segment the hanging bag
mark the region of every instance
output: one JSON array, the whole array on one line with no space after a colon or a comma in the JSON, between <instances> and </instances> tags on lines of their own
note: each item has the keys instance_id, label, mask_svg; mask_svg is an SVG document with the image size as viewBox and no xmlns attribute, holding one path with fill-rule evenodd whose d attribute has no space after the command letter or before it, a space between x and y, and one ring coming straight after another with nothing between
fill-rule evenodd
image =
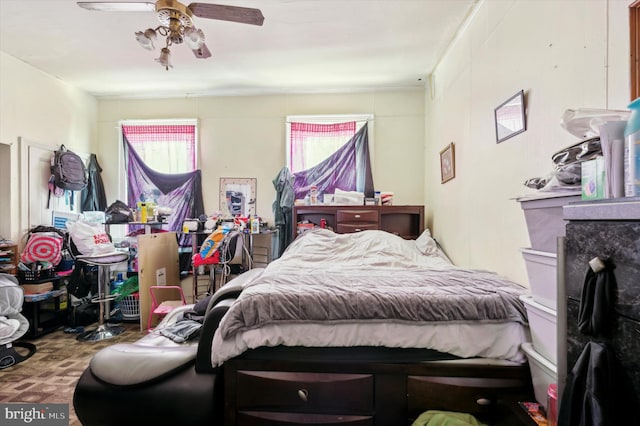
<instances>
[{"instance_id":1,"label":"hanging bag","mask_svg":"<svg viewBox=\"0 0 640 426\"><path fill-rule=\"evenodd\" d=\"M55 151L51 159L51 172L55 186L59 189L77 191L82 190L86 188L88 181L87 171L84 162L80 156L69 150L62 144L59 150Z\"/></svg>"},{"instance_id":2,"label":"hanging bag","mask_svg":"<svg viewBox=\"0 0 640 426\"><path fill-rule=\"evenodd\" d=\"M55 266L60 263L62 256L62 251L64 240L61 236L53 232L38 232L30 234L24 249L21 255L21 261L24 263L48 262Z\"/></svg>"},{"instance_id":3,"label":"hanging bag","mask_svg":"<svg viewBox=\"0 0 640 426\"><path fill-rule=\"evenodd\" d=\"M27 241L21 255L21 261L26 264L38 262L48 262L55 266L59 264L62 258L62 254L65 247L65 242L66 234L62 231L54 227L48 226L37 226L29 230L27 237Z\"/></svg>"}]
</instances>

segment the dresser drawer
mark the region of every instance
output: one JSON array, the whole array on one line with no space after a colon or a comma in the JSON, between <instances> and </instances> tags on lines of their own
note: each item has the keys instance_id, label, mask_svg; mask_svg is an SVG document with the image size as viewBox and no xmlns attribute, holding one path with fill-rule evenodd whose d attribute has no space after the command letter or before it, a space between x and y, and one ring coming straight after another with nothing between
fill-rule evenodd
<instances>
[{"instance_id":1,"label":"dresser drawer","mask_svg":"<svg viewBox=\"0 0 640 426\"><path fill-rule=\"evenodd\" d=\"M366 230L378 230L378 224L368 223L339 223L336 228L336 232L342 234L350 233L359 232Z\"/></svg>"},{"instance_id":2,"label":"dresser drawer","mask_svg":"<svg viewBox=\"0 0 640 426\"><path fill-rule=\"evenodd\" d=\"M275 411L290 411L328 414L333 413L351 413L364 414L373 412L373 376L366 374L346 374L312 373L255 371L239 370L237 374L237 388L243 390L236 395L238 410L247 411L250 407L252 410L267 409Z\"/></svg>"},{"instance_id":3,"label":"dresser drawer","mask_svg":"<svg viewBox=\"0 0 640 426\"><path fill-rule=\"evenodd\" d=\"M351 223L358 222L375 223L377 227L378 221L378 210L366 210L350 209L348 210L337 210L337 221L339 225L342 222L347 222Z\"/></svg>"},{"instance_id":4,"label":"dresser drawer","mask_svg":"<svg viewBox=\"0 0 640 426\"><path fill-rule=\"evenodd\" d=\"M296 425L331 425L370 426L374 426L373 416L346 415L334 414L336 415L318 414L292 413L274 412L242 411L238 413L238 426L253 426Z\"/></svg>"},{"instance_id":5,"label":"dresser drawer","mask_svg":"<svg viewBox=\"0 0 640 426\"><path fill-rule=\"evenodd\" d=\"M499 397L504 397L513 394L524 393L528 390L520 379L491 378L447 377L408 376L407 381L408 410L410 415L415 416L427 410L439 410L463 412L475 415L485 415L490 414L497 404Z\"/></svg>"}]
</instances>

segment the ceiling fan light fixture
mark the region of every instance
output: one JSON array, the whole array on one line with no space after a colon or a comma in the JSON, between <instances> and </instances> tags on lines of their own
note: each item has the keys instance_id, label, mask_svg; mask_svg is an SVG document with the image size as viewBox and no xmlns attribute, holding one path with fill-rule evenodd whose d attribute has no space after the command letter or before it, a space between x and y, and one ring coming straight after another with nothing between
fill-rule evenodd
<instances>
[{"instance_id":1,"label":"ceiling fan light fixture","mask_svg":"<svg viewBox=\"0 0 640 426\"><path fill-rule=\"evenodd\" d=\"M154 42L157 41L157 35L155 30L149 28L143 32L139 31L135 33L136 39L143 48L147 50L154 50L155 48Z\"/></svg>"},{"instance_id":2,"label":"ceiling fan light fixture","mask_svg":"<svg viewBox=\"0 0 640 426\"><path fill-rule=\"evenodd\" d=\"M205 37L203 32L201 29L197 29L193 27L189 27L184 30L185 40L191 49L194 50L200 49L203 45L205 41Z\"/></svg>"},{"instance_id":3,"label":"ceiling fan light fixture","mask_svg":"<svg viewBox=\"0 0 640 426\"><path fill-rule=\"evenodd\" d=\"M171 56L170 51L167 47L165 47L161 49L160 56L155 60L159 63L167 70L169 70L169 68L173 68L170 59Z\"/></svg>"}]
</instances>

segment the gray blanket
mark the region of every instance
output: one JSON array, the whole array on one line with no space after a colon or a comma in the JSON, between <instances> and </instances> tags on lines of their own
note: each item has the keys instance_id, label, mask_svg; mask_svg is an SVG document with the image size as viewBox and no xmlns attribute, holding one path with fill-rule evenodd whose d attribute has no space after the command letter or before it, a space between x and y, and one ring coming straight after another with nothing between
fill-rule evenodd
<instances>
[{"instance_id":1,"label":"gray blanket","mask_svg":"<svg viewBox=\"0 0 640 426\"><path fill-rule=\"evenodd\" d=\"M519 297L526 289L492 272L456 268L451 265L443 267L441 259L434 262L433 268L421 260L414 268L400 262L406 248L412 257L413 242L400 242L391 254L381 253L379 249L371 250L373 242L365 244L370 250L359 254L356 247L363 246L350 240L347 247L341 242L342 237L325 236L331 238L331 253L319 253L316 258L309 258L309 250L292 245L282 258L268 266L261 276L248 285L226 315L220 325L222 338L226 339L240 332L257 328L266 324L309 322L333 323L367 321L398 321L416 323L453 322L527 322L526 311ZM323 241L313 241L313 247L322 246ZM393 258L393 263L384 262L385 257ZM327 263L321 259L331 259Z\"/></svg>"}]
</instances>

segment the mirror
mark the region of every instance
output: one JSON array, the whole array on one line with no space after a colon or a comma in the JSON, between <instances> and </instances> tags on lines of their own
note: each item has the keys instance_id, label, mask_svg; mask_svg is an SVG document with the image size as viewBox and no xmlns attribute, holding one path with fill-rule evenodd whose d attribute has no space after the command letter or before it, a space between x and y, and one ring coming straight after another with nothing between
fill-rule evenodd
<instances>
[{"instance_id":1,"label":"mirror","mask_svg":"<svg viewBox=\"0 0 640 426\"><path fill-rule=\"evenodd\" d=\"M505 140L525 131L526 129L525 108L524 91L521 90L495 109L495 122L497 143L501 143Z\"/></svg>"},{"instance_id":2,"label":"mirror","mask_svg":"<svg viewBox=\"0 0 640 426\"><path fill-rule=\"evenodd\" d=\"M219 196L220 204L220 209L223 215L234 217L238 215L245 217L256 215L256 178L220 178L220 192Z\"/></svg>"}]
</instances>

